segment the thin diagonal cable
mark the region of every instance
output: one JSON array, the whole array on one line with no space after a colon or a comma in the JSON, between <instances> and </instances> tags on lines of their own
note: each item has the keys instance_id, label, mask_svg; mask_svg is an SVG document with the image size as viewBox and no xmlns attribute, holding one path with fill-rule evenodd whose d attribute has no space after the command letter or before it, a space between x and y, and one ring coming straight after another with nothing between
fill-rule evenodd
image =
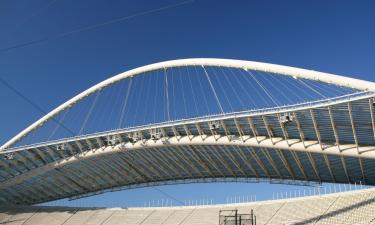
<instances>
[{"instance_id":1,"label":"thin diagonal cable","mask_svg":"<svg viewBox=\"0 0 375 225\"><path fill-rule=\"evenodd\" d=\"M246 71L256 82L263 90L271 100L276 106L279 106L278 102L272 97L271 93L269 93L269 92L258 80L251 71L246 70Z\"/></svg>"},{"instance_id":2,"label":"thin diagonal cable","mask_svg":"<svg viewBox=\"0 0 375 225\"><path fill-rule=\"evenodd\" d=\"M238 99L238 100L240 103L242 107L242 109L246 109L245 104L239 94L234 86L234 84L232 84L232 80L235 80L235 78L233 79L229 79L227 75L227 74L221 66L220 68L221 72L223 73L224 77L229 85L233 91L233 92Z\"/></svg>"},{"instance_id":3,"label":"thin diagonal cable","mask_svg":"<svg viewBox=\"0 0 375 225\"><path fill-rule=\"evenodd\" d=\"M174 81L173 83L174 79L174 74L172 68L171 70L171 77L170 75L171 80L170 85L171 83L172 90L171 95L172 93L172 107L173 105L172 110L175 105L175 92ZM176 119L176 110L173 110L172 118L175 119Z\"/></svg>"},{"instance_id":4,"label":"thin diagonal cable","mask_svg":"<svg viewBox=\"0 0 375 225\"><path fill-rule=\"evenodd\" d=\"M57 123L54 129L51 133L47 139L48 142L54 135L55 135L57 131L60 127L59 123L58 125ZM62 122L68 113L68 110L66 110L63 114L59 120L60 123L62 123Z\"/></svg>"},{"instance_id":5,"label":"thin diagonal cable","mask_svg":"<svg viewBox=\"0 0 375 225\"><path fill-rule=\"evenodd\" d=\"M103 92L101 99L103 99L103 104L96 112L98 115L96 122L98 124L97 129L99 129L95 132L100 131L104 131L107 129L114 129L108 126L108 125L110 118L111 120L110 115L111 115L114 108L114 104L113 102L115 98L117 92L114 86L109 87L102 90ZM106 91L106 97L103 96Z\"/></svg>"},{"instance_id":6,"label":"thin diagonal cable","mask_svg":"<svg viewBox=\"0 0 375 225\"><path fill-rule=\"evenodd\" d=\"M45 115L48 113L40 107L40 106L35 103L30 99L24 95L14 87L7 82L3 79L0 76L0 82L5 86L11 90L31 105L40 112ZM61 125L64 129L68 131L70 134L75 135L75 133L64 125L65 124L61 123L53 117L50 119L57 123Z\"/></svg>"},{"instance_id":7,"label":"thin diagonal cable","mask_svg":"<svg viewBox=\"0 0 375 225\"><path fill-rule=\"evenodd\" d=\"M311 86L316 88L319 92L319 90L324 93L331 95L336 96L338 92L334 89L332 88L334 87L328 84L317 81L311 81L310 84ZM323 87L320 87L321 86Z\"/></svg>"},{"instance_id":8,"label":"thin diagonal cable","mask_svg":"<svg viewBox=\"0 0 375 225\"><path fill-rule=\"evenodd\" d=\"M255 107L257 107L257 105L248 93L244 87L242 83L242 81L241 83L238 77L238 74L234 73L232 69L233 68L229 68L230 73L231 73L234 78L235 82L236 80L237 82L239 85L239 86L243 93L245 93L248 98Z\"/></svg>"},{"instance_id":9,"label":"thin diagonal cable","mask_svg":"<svg viewBox=\"0 0 375 225\"><path fill-rule=\"evenodd\" d=\"M272 88L274 89L287 100L291 103L293 103L293 102L284 92L284 91L279 89L280 85L273 85L276 83L269 81L271 80L267 77L273 78L272 79L279 83L283 83L277 80L277 79L273 77L275 75L271 74L266 74L262 76L264 77L264 79L268 82L271 87ZM258 73L259 75L259 72Z\"/></svg>"},{"instance_id":10,"label":"thin diagonal cable","mask_svg":"<svg viewBox=\"0 0 375 225\"><path fill-rule=\"evenodd\" d=\"M207 110L208 115L210 112L210 110L208 106L208 101L206 97L206 93L205 95L204 91L200 77L202 77L199 74L199 73L196 66L194 66L194 69L197 75L199 87L200 87L201 93L203 97L204 103L206 104L203 104L207 107L205 107Z\"/></svg>"},{"instance_id":11,"label":"thin diagonal cable","mask_svg":"<svg viewBox=\"0 0 375 225\"><path fill-rule=\"evenodd\" d=\"M139 95L137 96L135 105L134 120L133 126L136 126L138 122L139 123L139 121L136 120L140 118L136 117L138 116L139 106L140 103L142 99L143 89L144 91L144 85L142 85L144 82L146 74L144 73L141 77L139 81L140 85L140 90L138 92ZM139 125L141 124L138 124Z\"/></svg>"},{"instance_id":12,"label":"thin diagonal cable","mask_svg":"<svg viewBox=\"0 0 375 225\"><path fill-rule=\"evenodd\" d=\"M156 123L157 119L156 121L156 116L157 112L161 112L163 110L158 109L158 104L156 104L159 98L157 97L159 97L159 93L158 88L160 76L158 73L156 73L155 78L156 82L155 80L156 87L155 85L155 92L157 92L153 94L152 108L153 110L153 121L150 122L152 123Z\"/></svg>"},{"instance_id":13,"label":"thin diagonal cable","mask_svg":"<svg viewBox=\"0 0 375 225\"><path fill-rule=\"evenodd\" d=\"M202 66L203 69L207 79L208 79L209 84L214 95L220 110L222 111L220 112L224 114L224 111L221 104L217 94L213 85L207 72L204 66Z\"/></svg>"},{"instance_id":14,"label":"thin diagonal cable","mask_svg":"<svg viewBox=\"0 0 375 225\"><path fill-rule=\"evenodd\" d=\"M85 98L78 104L74 105L74 107L70 107L68 116L65 120L64 118L65 123L64 124L77 134L78 134L79 129L79 125L80 123L83 119L81 118L84 113L84 106L86 105L87 101L90 98Z\"/></svg>"},{"instance_id":15,"label":"thin diagonal cable","mask_svg":"<svg viewBox=\"0 0 375 225\"><path fill-rule=\"evenodd\" d=\"M183 102L185 114L185 118L189 117L188 116L187 107L186 103L184 86L182 80L183 75L182 74L180 69L178 67L177 69L179 73L179 79L181 87L180 90L182 92Z\"/></svg>"},{"instance_id":16,"label":"thin diagonal cable","mask_svg":"<svg viewBox=\"0 0 375 225\"><path fill-rule=\"evenodd\" d=\"M107 93L106 89L101 89L101 95L99 100L96 104L97 106L95 107L96 109L90 117L91 122L92 121L96 121L94 123L90 123L88 127L87 126L87 130L90 130L90 132L97 132L99 127L100 115L106 114L103 112L102 114L102 111L106 108L101 106L105 103L105 99L109 99L107 97ZM78 103L77 106L75 107L78 107ZM104 100L101 100L102 99Z\"/></svg>"},{"instance_id":17,"label":"thin diagonal cable","mask_svg":"<svg viewBox=\"0 0 375 225\"><path fill-rule=\"evenodd\" d=\"M214 78L212 79L217 78L217 83L219 87L219 90L222 90L222 92L224 96L224 97L228 104L231 111L232 113L234 110L234 109L226 93L226 89L222 84L220 80L221 80L218 74L216 73L214 68L211 69L211 70L214 75ZM228 83L230 82L228 81L227 81Z\"/></svg>"},{"instance_id":18,"label":"thin diagonal cable","mask_svg":"<svg viewBox=\"0 0 375 225\"><path fill-rule=\"evenodd\" d=\"M244 80L251 88L247 88L246 91L247 94L249 95L253 95L255 94L248 91L249 90L255 91L256 95L260 98L257 99L261 99L260 103L263 103L268 104L268 98L266 98L265 99L264 94L261 94L259 89L257 85L255 84L254 84L253 80L249 74L243 69L238 69L239 72L242 76ZM260 108L259 103L256 103L255 101L257 98L254 99L255 104L256 108Z\"/></svg>"},{"instance_id":19,"label":"thin diagonal cable","mask_svg":"<svg viewBox=\"0 0 375 225\"><path fill-rule=\"evenodd\" d=\"M168 76L167 69L164 69L165 79L165 90L166 100L166 104L167 118L169 122L170 120L170 111L169 106L170 108L169 97L169 93L168 89L169 91L168 80Z\"/></svg>"},{"instance_id":20,"label":"thin diagonal cable","mask_svg":"<svg viewBox=\"0 0 375 225\"><path fill-rule=\"evenodd\" d=\"M197 104L195 93L193 89L193 85L192 84L190 75L189 70L190 69L186 66L188 80L189 80L190 89L193 97L195 110L196 110L196 115L199 115Z\"/></svg>"},{"instance_id":21,"label":"thin diagonal cable","mask_svg":"<svg viewBox=\"0 0 375 225\"><path fill-rule=\"evenodd\" d=\"M143 100L145 104L145 105L149 105L148 101L149 99L150 94L149 93L151 88L150 87L151 85L150 84L153 77L153 75L148 75L147 78L148 78L146 82L145 81L146 89L145 95L146 94L145 98ZM145 124L146 123L146 119L148 115L148 110L143 110L143 119L142 124Z\"/></svg>"},{"instance_id":22,"label":"thin diagonal cable","mask_svg":"<svg viewBox=\"0 0 375 225\"><path fill-rule=\"evenodd\" d=\"M96 94L96 95L91 106L90 107L90 108L85 118L79 131L78 135L82 134L83 130L85 127L91 115L93 110L94 110L95 107L100 94L100 92L99 90Z\"/></svg>"},{"instance_id":23,"label":"thin diagonal cable","mask_svg":"<svg viewBox=\"0 0 375 225\"><path fill-rule=\"evenodd\" d=\"M156 187L151 187L154 189L158 191L162 194L169 198L174 200L182 205L185 205L185 203L173 196L163 191Z\"/></svg>"},{"instance_id":24,"label":"thin diagonal cable","mask_svg":"<svg viewBox=\"0 0 375 225\"><path fill-rule=\"evenodd\" d=\"M0 52L4 52L36 44L44 42L51 40L62 38L67 36L85 31L92 30L108 25L124 21L138 17L170 9L178 7L184 5L189 4L194 2L194 0L189 0L181 2L173 4L172 4L157 8L133 14L133 15L126 16L111 20L101 23L81 28L66 32L55 35L50 36L35 40L28 42L23 43L8 47L2 48L1 47Z\"/></svg>"},{"instance_id":25,"label":"thin diagonal cable","mask_svg":"<svg viewBox=\"0 0 375 225\"><path fill-rule=\"evenodd\" d=\"M340 87L340 86L333 85L329 84L327 84L326 87L330 89L331 91L332 89L332 93L335 93L340 95L348 93L345 91L341 88Z\"/></svg>"},{"instance_id":26,"label":"thin diagonal cable","mask_svg":"<svg viewBox=\"0 0 375 225\"><path fill-rule=\"evenodd\" d=\"M298 81L311 90L324 98L326 98L326 96L322 94L318 91L313 88L302 80L300 79L298 79Z\"/></svg>"},{"instance_id":27,"label":"thin diagonal cable","mask_svg":"<svg viewBox=\"0 0 375 225\"><path fill-rule=\"evenodd\" d=\"M310 87L314 89L322 95L326 96L324 97L328 97L332 94L332 92L328 90L326 86L322 87L324 88L319 87L319 85L325 85L323 84L315 85L315 81L311 80L308 80L309 83L308 84ZM307 85L307 80L305 82ZM329 96L327 96L328 94Z\"/></svg>"},{"instance_id":28,"label":"thin diagonal cable","mask_svg":"<svg viewBox=\"0 0 375 225\"><path fill-rule=\"evenodd\" d=\"M302 102L306 99L302 98L302 97L300 93L295 90L293 90L288 86L290 85L286 85L287 80L292 78L290 78L282 75L278 75L278 76L282 81L281 80L280 85L284 87L284 88L289 91L288 92L295 96L298 101L302 101ZM276 79L275 77L274 79Z\"/></svg>"},{"instance_id":29,"label":"thin diagonal cable","mask_svg":"<svg viewBox=\"0 0 375 225\"><path fill-rule=\"evenodd\" d=\"M159 94L164 95L165 95L165 91L163 90L162 92L164 93L160 93L159 82L159 77L162 77L161 82L164 83L163 81L163 77L158 74L152 77L155 77L155 82L154 80L155 88L154 101L152 101L152 110L154 113L154 118L153 122L156 123L157 119L157 112L163 112L163 115L160 114L160 118L164 118L165 120L165 113L164 106L162 107L163 109L162 111L161 108L157 108L159 107L157 106L161 107L160 106L160 104L158 104ZM165 99L164 97L163 99ZM164 104L164 100L163 103Z\"/></svg>"},{"instance_id":30,"label":"thin diagonal cable","mask_svg":"<svg viewBox=\"0 0 375 225\"><path fill-rule=\"evenodd\" d=\"M342 90L343 94L347 94L356 92L359 90L354 89L341 86L337 86L338 89Z\"/></svg>"},{"instance_id":31,"label":"thin diagonal cable","mask_svg":"<svg viewBox=\"0 0 375 225\"><path fill-rule=\"evenodd\" d=\"M117 121L113 118L117 118L117 114L120 114L122 106L120 107L123 94L122 96L122 94L125 84L125 80L122 80L120 83L114 84L112 88L117 92L116 97L114 103L112 103L110 107L111 109L110 113L108 114L107 115L107 122L110 123L110 129L116 129L118 124L114 121ZM120 111L118 111L119 109Z\"/></svg>"},{"instance_id":32,"label":"thin diagonal cable","mask_svg":"<svg viewBox=\"0 0 375 225\"><path fill-rule=\"evenodd\" d=\"M263 92L265 91L261 90L258 90L262 88L260 86L255 83L253 78L250 76L249 75L246 70L242 69L239 69L240 73L242 74L244 78L247 83L248 84L253 88L249 90L255 90L255 92L262 101L260 102L268 104L270 100L264 96ZM249 94L253 94L254 93L248 92ZM272 105L272 100L271 103Z\"/></svg>"},{"instance_id":33,"label":"thin diagonal cable","mask_svg":"<svg viewBox=\"0 0 375 225\"><path fill-rule=\"evenodd\" d=\"M100 114L101 118L97 121L99 121L99 129L101 129L101 131L104 131L104 129L109 129L108 125L108 121L114 107L112 102L115 97L115 88L112 87L104 89L108 92L108 97L106 98L102 98L105 100L105 104L102 108L104 111L105 112ZM109 109L109 113L108 111Z\"/></svg>"},{"instance_id":34,"label":"thin diagonal cable","mask_svg":"<svg viewBox=\"0 0 375 225\"><path fill-rule=\"evenodd\" d=\"M128 100L130 91L132 86L132 82L133 80L131 76L130 79L127 90L123 106L121 111L119 125L118 123L118 128L121 128L123 121L124 117L125 109L127 105Z\"/></svg>"},{"instance_id":35,"label":"thin diagonal cable","mask_svg":"<svg viewBox=\"0 0 375 225\"><path fill-rule=\"evenodd\" d=\"M303 93L309 98L312 99L314 99L314 96L310 93L304 88L302 87L305 87L299 84L301 83L297 81L297 79L284 76L282 76L284 80L290 84L291 86L295 86L293 87L297 89L293 90L298 93L302 92ZM303 99L303 101L306 101L306 99Z\"/></svg>"}]
</instances>

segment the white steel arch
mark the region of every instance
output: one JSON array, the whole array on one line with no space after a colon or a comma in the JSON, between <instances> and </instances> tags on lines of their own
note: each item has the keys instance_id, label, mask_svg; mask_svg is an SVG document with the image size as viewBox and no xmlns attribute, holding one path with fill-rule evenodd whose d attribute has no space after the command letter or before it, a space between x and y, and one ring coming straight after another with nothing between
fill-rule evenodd
<instances>
[{"instance_id":1,"label":"white steel arch","mask_svg":"<svg viewBox=\"0 0 375 225\"><path fill-rule=\"evenodd\" d=\"M92 94L108 86L116 83L124 79L142 74L148 72L163 69L186 66L213 66L234 68L272 73L306 79L319 81L360 90L375 91L375 83L333 74L298 68L287 66L259 62L230 59L205 58L192 58L188 59L183 59L160 62L136 68L114 76L95 85L72 98L59 106L29 126L8 141L3 145L0 148L2 150L11 146L35 129L41 126L49 120L57 115L66 109L71 107Z\"/></svg>"}]
</instances>

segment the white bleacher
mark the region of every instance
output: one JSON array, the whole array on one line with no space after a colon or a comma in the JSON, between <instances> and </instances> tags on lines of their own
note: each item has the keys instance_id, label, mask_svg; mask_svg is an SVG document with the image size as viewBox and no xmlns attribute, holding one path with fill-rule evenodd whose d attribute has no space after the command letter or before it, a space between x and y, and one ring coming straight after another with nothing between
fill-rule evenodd
<instances>
[{"instance_id":1,"label":"white bleacher","mask_svg":"<svg viewBox=\"0 0 375 225\"><path fill-rule=\"evenodd\" d=\"M6 211L2 211L1 213L0 211L0 219L1 223L5 223L6 221L10 220L10 219L12 216L11 212Z\"/></svg>"},{"instance_id":2,"label":"white bleacher","mask_svg":"<svg viewBox=\"0 0 375 225\"><path fill-rule=\"evenodd\" d=\"M272 219L273 215L274 217L275 215L285 203L283 202L278 201L278 202L271 203L269 202L265 204L260 205L259 208L254 210L254 214L256 215L257 219L257 224L265 224Z\"/></svg>"},{"instance_id":3,"label":"white bleacher","mask_svg":"<svg viewBox=\"0 0 375 225\"><path fill-rule=\"evenodd\" d=\"M155 210L140 224L145 225L160 225L168 219L174 211L170 209L162 210L164 209L158 209L160 210Z\"/></svg>"},{"instance_id":4,"label":"white bleacher","mask_svg":"<svg viewBox=\"0 0 375 225\"><path fill-rule=\"evenodd\" d=\"M103 224L109 217L115 213L115 211L114 210L106 209L99 209L94 211L96 212L89 218L81 224L76 224L79 225L94 225ZM69 223L69 220L68 221Z\"/></svg>"},{"instance_id":5,"label":"white bleacher","mask_svg":"<svg viewBox=\"0 0 375 225\"><path fill-rule=\"evenodd\" d=\"M137 225L142 224L142 222L150 216L153 212L153 210L139 210L135 209L133 210L124 209L120 210L116 210L103 224L104 225L122 225L120 224L129 225Z\"/></svg>"},{"instance_id":6,"label":"white bleacher","mask_svg":"<svg viewBox=\"0 0 375 225\"><path fill-rule=\"evenodd\" d=\"M99 220L98 217L93 216L97 213L98 213L98 209L80 209L68 220L63 224L66 225L75 225L90 224L89 222L90 218L93 218L95 220Z\"/></svg>"},{"instance_id":7,"label":"white bleacher","mask_svg":"<svg viewBox=\"0 0 375 225\"><path fill-rule=\"evenodd\" d=\"M36 208L32 207L33 208L25 207L20 207L22 208L18 208L10 209L8 212L8 217L7 215L6 219L2 220L2 222L4 221L9 222L5 224L11 223L13 225L19 225L23 224L36 213L39 209L40 208Z\"/></svg>"},{"instance_id":8,"label":"white bleacher","mask_svg":"<svg viewBox=\"0 0 375 225\"><path fill-rule=\"evenodd\" d=\"M62 208L62 207L57 209L51 208L41 208L30 216L26 221L21 224L26 225L32 225L36 224L41 225L60 225L64 223L72 217L78 209L72 208Z\"/></svg>"},{"instance_id":9,"label":"white bleacher","mask_svg":"<svg viewBox=\"0 0 375 225\"><path fill-rule=\"evenodd\" d=\"M267 201L262 201L250 203L227 204L203 206L138 208L112 208L108 209L90 208L36 207L4 207L0 208L0 224L13 225L23 224L28 225L130 225L219 225L219 211L238 209L238 213L244 213L249 214L252 208L257 218L257 225L285 225L308 224L323 225L330 224L375 225L375 189L366 189L364 190L352 191L326 195Z\"/></svg>"},{"instance_id":10,"label":"white bleacher","mask_svg":"<svg viewBox=\"0 0 375 225\"><path fill-rule=\"evenodd\" d=\"M188 225L192 224L197 225L217 225L219 220L219 212L220 208L211 208L201 207L203 208L198 208L193 211L181 224L182 225Z\"/></svg>"},{"instance_id":11,"label":"white bleacher","mask_svg":"<svg viewBox=\"0 0 375 225\"><path fill-rule=\"evenodd\" d=\"M194 209L189 208L187 209L177 210L173 210L170 215L162 224L165 225L171 225L180 224L184 222L187 218L188 217L193 213Z\"/></svg>"},{"instance_id":12,"label":"white bleacher","mask_svg":"<svg viewBox=\"0 0 375 225\"><path fill-rule=\"evenodd\" d=\"M375 202L368 204L363 204L367 201L371 201L371 199L374 199L374 192L364 192L360 194L355 193L339 196L336 200L329 208L319 219L316 223L317 225L340 224L365 224L365 217L363 217L362 211L370 212L373 217L375 217L375 212L371 212L371 208L371 207Z\"/></svg>"},{"instance_id":13,"label":"white bleacher","mask_svg":"<svg viewBox=\"0 0 375 225\"><path fill-rule=\"evenodd\" d=\"M329 207L336 198L337 197L325 197L323 198L319 197L315 197L315 199L313 198L308 201L291 201L283 204L283 205L273 217L269 220L268 224L276 224L280 221L284 221L287 223L296 223L300 221L304 221L315 218L325 212ZM260 213L261 216L265 213ZM256 210L256 215L258 214Z\"/></svg>"}]
</instances>

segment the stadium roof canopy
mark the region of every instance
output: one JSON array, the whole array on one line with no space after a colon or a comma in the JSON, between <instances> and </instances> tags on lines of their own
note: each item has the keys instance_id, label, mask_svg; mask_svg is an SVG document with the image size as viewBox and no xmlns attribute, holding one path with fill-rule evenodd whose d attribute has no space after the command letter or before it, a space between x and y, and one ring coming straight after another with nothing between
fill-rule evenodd
<instances>
[{"instance_id":1,"label":"stadium roof canopy","mask_svg":"<svg viewBox=\"0 0 375 225\"><path fill-rule=\"evenodd\" d=\"M0 204L34 204L68 197L73 198L114 190L172 183L227 181L255 182L260 181L362 183L375 185L375 146L374 99L375 83L341 76L285 66L240 60L199 58L168 61L140 67L112 77L88 89L64 103L22 131L3 145L0 151Z\"/></svg>"}]
</instances>

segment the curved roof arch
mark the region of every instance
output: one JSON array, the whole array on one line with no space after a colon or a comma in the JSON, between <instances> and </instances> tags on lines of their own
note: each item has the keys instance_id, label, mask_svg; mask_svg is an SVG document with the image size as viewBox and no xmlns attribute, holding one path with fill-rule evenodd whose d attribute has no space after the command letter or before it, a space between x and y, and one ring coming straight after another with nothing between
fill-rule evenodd
<instances>
[{"instance_id":1,"label":"curved roof arch","mask_svg":"<svg viewBox=\"0 0 375 225\"><path fill-rule=\"evenodd\" d=\"M145 73L157 70L186 66L212 66L236 68L247 70L251 70L272 73L306 79L320 81L326 83L333 84L345 87L361 90L375 91L375 83L343 76L320 72L312 70L303 69L292 67L267 63L232 59L204 58L191 58L189 59L183 59L166 61L152 64L136 68L114 76L103 81L82 92L56 108L26 128L1 146L0 150L10 147L22 138L48 121L66 109L71 107L94 93L124 79Z\"/></svg>"},{"instance_id":2,"label":"curved roof arch","mask_svg":"<svg viewBox=\"0 0 375 225\"><path fill-rule=\"evenodd\" d=\"M364 183L368 185L375 185L375 135L375 83L331 74L277 65L239 60L215 59L184 59L158 63L134 69L110 78L90 88L61 105L33 124L2 146L0 153L0 204L34 204L64 198L74 198L106 191L153 185L210 180L237 179L258 181L263 180L280 180L302 182ZM13 144L23 136L36 129L64 110L78 103L94 93L128 78L156 70L165 70L185 66L203 67L208 70L209 66L235 68L239 70L253 70L290 76L297 82L311 80L347 87L355 91L337 96L275 107L240 111L166 121L151 124L78 135L13 147Z\"/></svg>"}]
</instances>

